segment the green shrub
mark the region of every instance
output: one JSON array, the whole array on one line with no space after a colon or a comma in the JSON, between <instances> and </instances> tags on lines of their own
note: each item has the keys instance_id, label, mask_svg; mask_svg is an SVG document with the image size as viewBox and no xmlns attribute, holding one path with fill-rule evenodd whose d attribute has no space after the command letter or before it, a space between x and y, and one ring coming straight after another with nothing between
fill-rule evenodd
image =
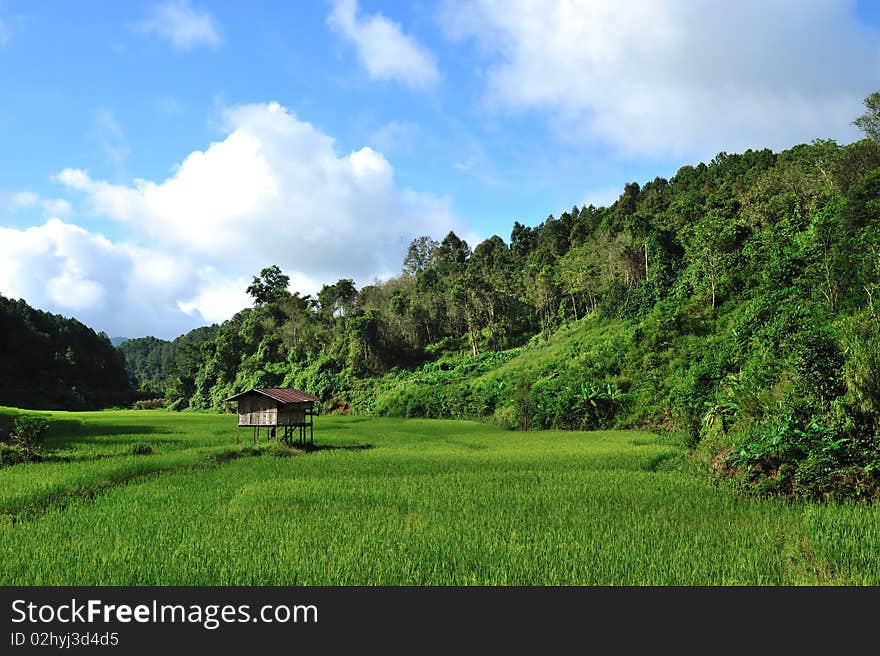
<instances>
[{"instance_id":1,"label":"green shrub","mask_svg":"<svg viewBox=\"0 0 880 656\"><path fill-rule=\"evenodd\" d=\"M49 422L42 418L30 415L19 415L14 418L11 428L2 435L3 439L0 443L0 466L14 465L23 462L38 461L42 459L39 446L49 428Z\"/></svg>"},{"instance_id":2,"label":"green shrub","mask_svg":"<svg viewBox=\"0 0 880 656\"><path fill-rule=\"evenodd\" d=\"M21 447L30 457L34 456L39 445L49 428L49 422L40 417L28 415L22 415L15 418L12 431L9 438L9 443L15 446Z\"/></svg>"},{"instance_id":3,"label":"green shrub","mask_svg":"<svg viewBox=\"0 0 880 656\"><path fill-rule=\"evenodd\" d=\"M512 398L515 415L519 421L518 429L529 430L532 426L533 416L535 413L535 404L532 397L532 382L526 378L522 377L517 379Z\"/></svg>"},{"instance_id":4,"label":"green shrub","mask_svg":"<svg viewBox=\"0 0 880 656\"><path fill-rule=\"evenodd\" d=\"M805 499L875 498L880 496L880 437L872 434L850 418L843 415L832 424L825 424L816 419L805 420L790 412L767 422L754 438L728 457L730 471L743 474L742 481L746 486L762 494L780 493Z\"/></svg>"},{"instance_id":5,"label":"green shrub","mask_svg":"<svg viewBox=\"0 0 880 656\"><path fill-rule=\"evenodd\" d=\"M495 424L507 430L513 430L522 428L523 424L523 418L518 408L514 405L507 404L497 406L493 414L493 420Z\"/></svg>"}]
</instances>

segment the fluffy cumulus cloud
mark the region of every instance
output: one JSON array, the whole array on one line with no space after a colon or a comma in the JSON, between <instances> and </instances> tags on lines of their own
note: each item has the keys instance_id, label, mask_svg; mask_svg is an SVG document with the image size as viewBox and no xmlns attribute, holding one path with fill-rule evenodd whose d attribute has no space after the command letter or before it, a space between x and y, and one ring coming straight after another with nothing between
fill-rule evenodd
<instances>
[{"instance_id":1,"label":"fluffy cumulus cloud","mask_svg":"<svg viewBox=\"0 0 880 656\"><path fill-rule=\"evenodd\" d=\"M415 39L403 32L400 26L381 15L359 16L357 0L336 0L327 21L332 29L354 45L359 59L371 79L384 80L397 80L415 88L429 88L440 78L433 54Z\"/></svg>"},{"instance_id":2,"label":"fluffy cumulus cloud","mask_svg":"<svg viewBox=\"0 0 880 656\"><path fill-rule=\"evenodd\" d=\"M225 111L226 138L187 156L168 179L162 181L138 180L131 187L92 179L85 170L65 168L56 179L69 188L83 192L96 213L124 222L166 248L185 252L206 261L251 272L271 262L316 281L345 275L363 280L398 272L402 248L412 237L425 233L437 234L456 224L447 199L398 187L391 164L383 155L367 146L344 155L336 151L333 140L277 103L238 106Z\"/></svg>"},{"instance_id":3,"label":"fluffy cumulus cloud","mask_svg":"<svg viewBox=\"0 0 880 656\"><path fill-rule=\"evenodd\" d=\"M821 136L849 140L858 135L849 123L862 111L861 100L880 84L880 50L876 36L858 23L849 0L781 1L746 0L722 4L684 0L634 0L622 4L596 0L479 0L465 3L452 0L441 15L444 28L453 41L474 40L488 59L486 101L493 106L517 111L538 110L549 112L553 125L563 136L599 142L625 155L670 156L711 156L720 150L737 151L750 147L785 147Z\"/></svg>"},{"instance_id":4,"label":"fluffy cumulus cloud","mask_svg":"<svg viewBox=\"0 0 880 656\"><path fill-rule=\"evenodd\" d=\"M34 306L77 318L90 326L114 335L135 336L151 334L170 338L200 324L224 319L245 305L243 287L239 292L239 305L233 311L226 304L232 295L224 294L222 302L212 295L212 290L230 285L229 280L197 270L185 259L122 243L115 243L55 217L42 224L22 230L0 227L0 293L12 298L24 298ZM181 306L181 298L190 301L185 311Z\"/></svg>"},{"instance_id":5,"label":"fluffy cumulus cloud","mask_svg":"<svg viewBox=\"0 0 880 656\"><path fill-rule=\"evenodd\" d=\"M147 18L137 23L133 27L136 31L147 34L153 34L168 41L175 50L185 51L202 46L217 48L223 43L218 23L210 12L191 6L188 0L172 0L152 7Z\"/></svg>"},{"instance_id":6,"label":"fluffy cumulus cloud","mask_svg":"<svg viewBox=\"0 0 880 656\"><path fill-rule=\"evenodd\" d=\"M70 253L69 243L88 244L92 256L49 258L57 267L36 278L62 281L53 284L77 287L77 312L92 311L110 317L110 304L121 289L125 295L156 299L153 315L193 326L193 318L219 322L248 304L244 291L252 275L274 262L290 275L293 289L313 294L322 285L349 276L361 284L399 272L401 260L410 239L422 234L441 236L452 227L467 235L467 229L453 216L448 199L397 186L392 165L383 155L367 146L346 154L338 152L332 139L276 103L237 106L224 112L225 137L202 151L191 152L165 181L138 180L130 186L93 179L86 170L64 169L55 179L69 189L82 193L92 212L127 224L134 235L152 247L149 252L110 242L58 221L33 229L32 243L57 243L56 252ZM9 268L0 279L0 288L25 290L19 273ZM28 232L10 232L5 242L11 252L21 249ZM142 293L119 282L116 273L151 283ZM92 259L108 265L92 273L84 264ZM57 297L43 284L41 294L59 308Z\"/></svg>"}]
</instances>

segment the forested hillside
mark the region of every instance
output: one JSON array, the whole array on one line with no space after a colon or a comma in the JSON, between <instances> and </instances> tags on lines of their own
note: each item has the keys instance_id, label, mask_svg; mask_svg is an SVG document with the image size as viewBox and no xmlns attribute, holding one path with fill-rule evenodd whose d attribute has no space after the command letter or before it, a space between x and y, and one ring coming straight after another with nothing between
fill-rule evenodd
<instances>
[{"instance_id":1,"label":"forested hillside","mask_svg":"<svg viewBox=\"0 0 880 656\"><path fill-rule=\"evenodd\" d=\"M718 155L710 163L682 167L672 179L628 184L611 207L577 206L532 228L515 222L508 241L496 235L472 248L451 232L439 244L426 236L412 242L399 277L357 290L351 279L324 286L315 298L287 292L287 278L276 266L265 269L248 290L256 302L208 334L174 353L174 373L165 387L172 408L220 408L225 397L248 387L293 386L318 394L326 410L445 417L491 417L514 428L558 427L573 428L636 427L685 432L706 453L717 473L734 475L762 489L810 495L875 494L878 488L878 421L880 401L880 148L873 138L844 146L821 140L776 154L768 150ZM140 382L158 386L160 378L148 371Z\"/></svg>"},{"instance_id":2,"label":"forested hillside","mask_svg":"<svg viewBox=\"0 0 880 656\"><path fill-rule=\"evenodd\" d=\"M178 357L183 365L187 358L197 357L198 345L212 338L217 326L209 326L196 329L171 341L165 340L150 336L127 340L117 347L124 356L126 369L131 379L140 391L155 396L164 396L166 386L175 376L178 370Z\"/></svg>"},{"instance_id":3,"label":"forested hillside","mask_svg":"<svg viewBox=\"0 0 880 656\"><path fill-rule=\"evenodd\" d=\"M85 409L133 402L134 393L125 370L123 358L104 333L98 333L76 320L34 309L23 300L16 301L0 296L0 401L0 405L34 408Z\"/></svg>"},{"instance_id":4,"label":"forested hillside","mask_svg":"<svg viewBox=\"0 0 880 656\"><path fill-rule=\"evenodd\" d=\"M131 378L140 390L152 393L163 393L168 379L174 372L174 357L175 351L172 342L150 336L127 340L116 347L124 354L126 370Z\"/></svg>"}]
</instances>

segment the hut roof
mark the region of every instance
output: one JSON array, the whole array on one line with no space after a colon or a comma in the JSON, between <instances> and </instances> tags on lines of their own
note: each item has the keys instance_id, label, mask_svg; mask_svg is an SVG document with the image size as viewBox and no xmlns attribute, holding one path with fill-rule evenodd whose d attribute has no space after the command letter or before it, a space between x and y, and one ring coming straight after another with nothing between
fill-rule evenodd
<instances>
[{"instance_id":1,"label":"hut roof","mask_svg":"<svg viewBox=\"0 0 880 656\"><path fill-rule=\"evenodd\" d=\"M317 400L317 397L292 388L254 388L227 398L226 401L234 401L250 393L258 393L273 399L281 403L296 403L313 402Z\"/></svg>"}]
</instances>

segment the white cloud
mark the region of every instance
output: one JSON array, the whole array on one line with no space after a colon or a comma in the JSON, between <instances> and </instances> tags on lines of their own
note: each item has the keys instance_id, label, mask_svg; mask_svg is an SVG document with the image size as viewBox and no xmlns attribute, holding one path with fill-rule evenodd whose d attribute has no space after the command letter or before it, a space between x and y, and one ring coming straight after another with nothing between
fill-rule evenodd
<instances>
[{"instance_id":1,"label":"white cloud","mask_svg":"<svg viewBox=\"0 0 880 656\"><path fill-rule=\"evenodd\" d=\"M440 76L432 53L411 36L404 34L399 25L380 14L358 17L357 0L336 0L327 21L331 28L355 46L358 57L371 79L380 80L397 80L415 88L428 88L436 84Z\"/></svg>"},{"instance_id":2,"label":"white cloud","mask_svg":"<svg viewBox=\"0 0 880 656\"><path fill-rule=\"evenodd\" d=\"M203 267L197 274L201 284L196 294L191 299L178 301L177 306L185 313L196 318L202 317L206 320L213 323L219 323L229 318L244 308L250 306L254 300L245 292L251 281L244 277L225 279L212 267Z\"/></svg>"},{"instance_id":3,"label":"white cloud","mask_svg":"<svg viewBox=\"0 0 880 656\"><path fill-rule=\"evenodd\" d=\"M116 243L58 219L50 219L45 224L22 230L0 227L0 294L13 298L24 298L33 306L69 316L73 315L88 325L112 335L139 336L149 334L170 339L205 322L222 321L248 305L242 279L227 278L217 272L206 269L197 270L187 259L121 243Z\"/></svg>"},{"instance_id":4,"label":"white cloud","mask_svg":"<svg viewBox=\"0 0 880 656\"><path fill-rule=\"evenodd\" d=\"M84 279L75 271L62 270L57 276L46 281L46 292L55 306L76 311L84 310L100 305L104 299L105 287L99 282L92 280Z\"/></svg>"},{"instance_id":5,"label":"white cloud","mask_svg":"<svg viewBox=\"0 0 880 656\"><path fill-rule=\"evenodd\" d=\"M229 307L243 308L240 283L269 264L277 264L291 277L293 290L311 294L323 284L350 277L362 284L397 272L409 241L422 233L442 237L449 230L467 231L451 212L449 199L397 186L392 166L382 154L367 146L344 155L337 152L332 139L276 103L237 106L223 112L225 138L187 156L165 181L137 180L130 187L92 179L85 170L65 169L55 179L70 189L83 192L95 213L126 223L160 251L177 253L183 258L224 273L231 286L209 283L211 276L202 272L197 292L177 298L177 308L189 313L197 306L206 318L227 313Z\"/></svg>"},{"instance_id":6,"label":"white cloud","mask_svg":"<svg viewBox=\"0 0 880 656\"><path fill-rule=\"evenodd\" d=\"M75 189L81 189L90 182L88 176L84 171L76 169L65 169L55 177L56 180L66 185Z\"/></svg>"},{"instance_id":7,"label":"white cloud","mask_svg":"<svg viewBox=\"0 0 880 656\"><path fill-rule=\"evenodd\" d=\"M72 210L70 203L64 199L50 198L43 198L30 190L11 193L0 193L0 214L10 213L37 208L41 209L43 216L47 218L68 216Z\"/></svg>"},{"instance_id":8,"label":"white cloud","mask_svg":"<svg viewBox=\"0 0 880 656\"><path fill-rule=\"evenodd\" d=\"M625 155L713 155L721 150L733 151L766 146L781 148L822 136L848 140L858 135L849 122L862 111L861 100L880 85L880 53L875 36L859 25L849 0L819 0L815 2L747 0L723 4L677 0L645 0L614 4L603 0L556 1L514 0L479 0L473 3L449 2L441 17L446 32L454 40L473 39L492 63L486 69L488 104L514 111L545 110L559 135L602 143Z\"/></svg>"},{"instance_id":9,"label":"white cloud","mask_svg":"<svg viewBox=\"0 0 880 656\"><path fill-rule=\"evenodd\" d=\"M222 44L222 39L217 21L210 12L192 7L188 0L172 0L153 6L147 19L138 23L133 26L136 31L148 34L154 34L170 42L173 48L180 51L186 51L201 46L216 48Z\"/></svg>"},{"instance_id":10,"label":"white cloud","mask_svg":"<svg viewBox=\"0 0 880 656\"><path fill-rule=\"evenodd\" d=\"M392 165L381 153L367 146L346 154L336 152L333 139L276 103L237 106L223 111L224 138L201 151L191 152L163 181L137 180L130 186L92 179L86 170L67 168L54 177L57 182L83 195L92 212L127 224L132 238L150 247L112 241L56 217L29 229L0 228L0 294L23 298L36 307L76 317L87 324L113 335L173 337L201 324L225 320L252 302L245 291L252 275L270 264L278 264L291 278L291 290L314 294L322 285L347 276L362 284L397 273L409 240L424 233L440 238L450 229L472 236L451 212L449 199L397 186ZM28 190L4 197L6 208L38 208L55 217L70 213L66 199L46 199Z\"/></svg>"}]
</instances>

